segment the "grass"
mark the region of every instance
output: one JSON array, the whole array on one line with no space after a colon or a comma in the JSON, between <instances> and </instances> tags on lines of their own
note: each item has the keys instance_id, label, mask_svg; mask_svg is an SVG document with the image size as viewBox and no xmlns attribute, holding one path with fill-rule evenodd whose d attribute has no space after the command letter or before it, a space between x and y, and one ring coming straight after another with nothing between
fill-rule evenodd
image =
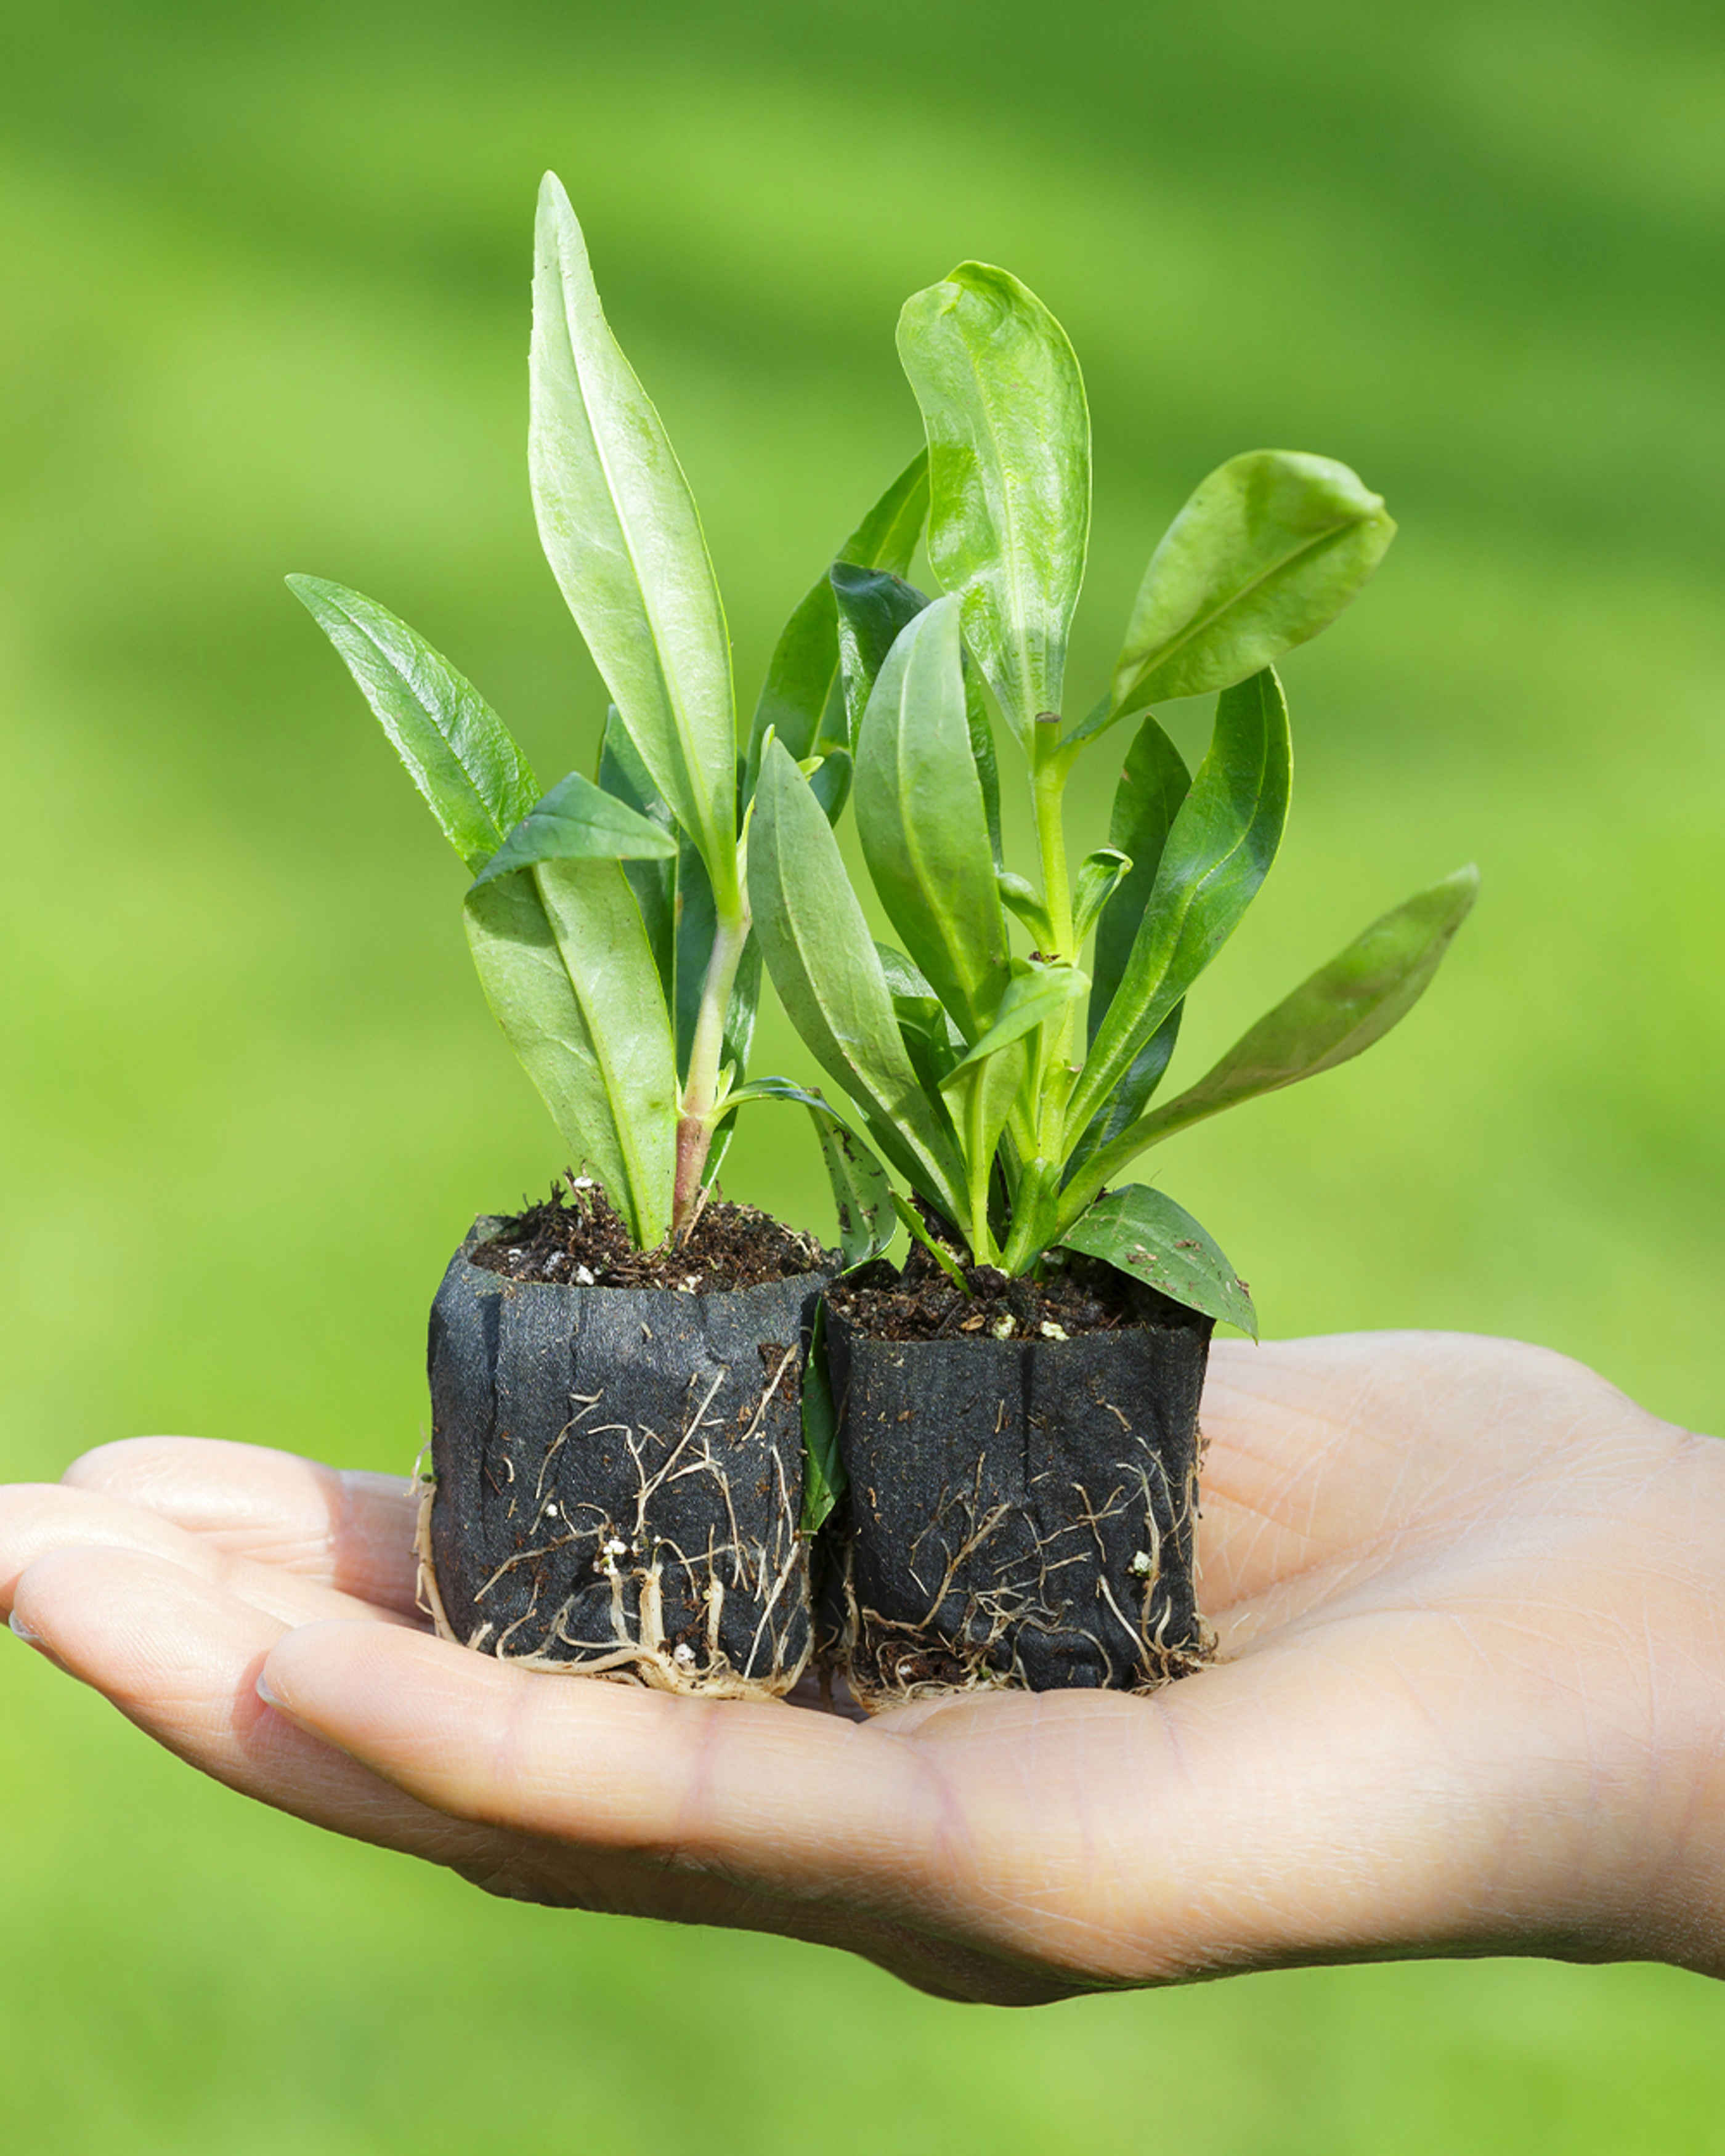
<instances>
[{"instance_id":1,"label":"grass","mask_svg":"<svg viewBox=\"0 0 1725 2156\"><path fill-rule=\"evenodd\" d=\"M429 7L392 0L239 16L174 0L44 15L1 90L0 215L11 275L0 330L0 629L8 772L5 1350L0 1476L52 1476L82 1447L141 1429L188 1429L406 1469L424 1431L424 1313L444 1258L475 1211L542 1186L558 1164L551 1128L481 1009L458 927L459 875L280 576L309 567L374 591L459 659L554 773L590 754L600 702L534 544L524 482L526 289L533 182L555 163L580 203L617 325L663 408L705 506L748 694L788 605L916 434L890 341L898 300L967 253L1009 263L1057 309L1087 362L1101 488L1078 671L1101 670L1149 542L1198 475L1260 441L1342 455L1389 496L1404 534L1366 601L1288 671L1300 763L1287 850L1182 1043L1185 1071L1389 902L1471 856L1486 896L1427 1006L1368 1061L1177 1142L1158 1171L1246 1270L1271 1332L1424 1323L1517 1332L1581 1355L1662 1414L1717 1428L1725 1363L1717 1315L1722 744L1716 511L1721 442L1717 28L1677 5L1455 7L1401 23L1324 0L1302 9L1000 6L979 18L953 0L855 10ZM333 2156L575 2132L596 2149L729 2133L739 2148L1050 2150L1166 2137L1198 2156L1265 2152L1725 2149L1725 2047L1717 1993L1671 1972L1503 1964L1315 1972L1014 2015L933 2005L814 1949L525 1910L241 1805L18 1652L0 1661L0 1892L14 1943L0 2077L19 2147ZM815 1220L814 1167L762 1113L733 1153L732 1186ZM760 1067L795 1054L773 1020Z\"/></svg>"}]
</instances>

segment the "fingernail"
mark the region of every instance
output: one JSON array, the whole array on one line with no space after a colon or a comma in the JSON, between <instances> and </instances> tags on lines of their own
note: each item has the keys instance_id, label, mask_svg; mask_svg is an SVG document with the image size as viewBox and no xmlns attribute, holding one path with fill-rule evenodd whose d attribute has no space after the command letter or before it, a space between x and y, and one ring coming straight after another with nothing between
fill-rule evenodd
<instances>
[{"instance_id":1,"label":"fingernail","mask_svg":"<svg viewBox=\"0 0 1725 2156\"><path fill-rule=\"evenodd\" d=\"M27 1645L39 1650L42 1645L42 1636L32 1630L14 1610L9 1620L9 1628L17 1637Z\"/></svg>"},{"instance_id":2,"label":"fingernail","mask_svg":"<svg viewBox=\"0 0 1725 2156\"><path fill-rule=\"evenodd\" d=\"M285 1704L271 1686L266 1675L261 1671L255 1681L255 1690L258 1697L264 1704L273 1708L284 1709Z\"/></svg>"}]
</instances>

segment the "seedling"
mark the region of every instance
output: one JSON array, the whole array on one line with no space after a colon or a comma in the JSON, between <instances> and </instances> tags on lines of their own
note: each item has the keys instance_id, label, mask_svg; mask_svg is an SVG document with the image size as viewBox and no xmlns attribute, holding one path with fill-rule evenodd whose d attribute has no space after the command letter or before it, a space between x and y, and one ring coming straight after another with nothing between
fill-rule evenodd
<instances>
[{"instance_id":1,"label":"seedling","mask_svg":"<svg viewBox=\"0 0 1725 2156\"><path fill-rule=\"evenodd\" d=\"M1235 928L1272 862L1286 816L1290 770L1287 711L1273 662L1327 625L1366 582L1394 536L1383 501L1344 465L1316 455L1266 449L1235 457L1200 483L1153 553L1108 688L1076 723L1063 717L1067 641L1086 564L1091 488L1089 416L1077 362L1060 325L1029 290L1004 270L970 262L906 304L898 348L927 426L931 498L927 553L944 595L930 601L893 565L841 562L831 576L839 615L843 711L814 750L854 761L856 823L869 876L903 948L875 945L827 821L788 747L773 742L761 758L747 869L754 914L771 973L798 1033L919 1202L896 1201L908 1229L957 1277L977 1265L1036 1274L1067 1250L1096 1257L1199 1312L1256 1332L1247 1289L1202 1226L1156 1188L1107 1188L1148 1148L1213 1114L1338 1065L1378 1040L1419 998L1475 896L1476 872L1464 868L1384 916L1249 1030L1195 1086L1153 1107L1192 987ZM1063 797L1078 757L1123 725L1132 730L1106 840L1069 866ZM1022 752L1040 857L1035 880L1004 865L992 722L998 715ZM1219 691L1209 754L1191 774L1151 706Z\"/></svg>"},{"instance_id":2,"label":"seedling","mask_svg":"<svg viewBox=\"0 0 1725 2156\"><path fill-rule=\"evenodd\" d=\"M836 604L824 575L796 611L775 653L745 757L738 755L729 644L717 586L692 496L660 418L605 322L580 228L560 183L548 175L540 193L533 299L530 473L545 553L612 699L595 780L573 771L546 793L504 723L475 688L413 629L359 593L308 576L288 580L342 657L472 878L464 904L467 937L488 1002L578 1163L595 1177L643 1250L689 1232L723 1154L735 1111L745 1098L793 1097L811 1108L839 1204L842 1248L853 1261L880 1245L886 1185L817 1096L778 1081L742 1089L759 989L760 952L752 937L743 833L764 747L773 742L817 818L839 813L849 781L849 757L830 753L801 774L829 706L840 704ZM850 537L846 554L889 576L908 567L927 514L927 459L919 454Z\"/></svg>"}]
</instances>

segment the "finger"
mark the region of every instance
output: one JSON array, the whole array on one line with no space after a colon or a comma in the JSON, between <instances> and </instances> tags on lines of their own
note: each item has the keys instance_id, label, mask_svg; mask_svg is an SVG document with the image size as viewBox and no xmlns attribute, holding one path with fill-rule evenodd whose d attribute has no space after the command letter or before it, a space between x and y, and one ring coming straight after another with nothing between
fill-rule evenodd
<instances>
[{"instance_id":1,"label":"finger","mask_svg":"<svg viewBox=\"0 0 1725 2156\"><path fill-rule=\"evenodd\" d=\"M53 1485L14 1485L0 1489L0 1613L8 1606L20 1574L39 1558L57 1549L85 1547L131 1552L175 1564L189 1575L224 1589L284 1625L343 1617L400 1625L412 1621L392 1610L380 1610L317 1579L230 1554L218 1543L187 1531L157 1513L90 1491Z\"/></svg>"},{"instance_id":2,"label":"finger","mask_svg":"<svg viewBox=\"0 0 1725 2156\"><path fill-rule=\"evenodd\" d=\"M228 1786L309 1821L349 1835L465 1868L501 1867L509 1859L507 1846L480 1830L444 1818L264 1706L256 1693L257 1671L284 1630L279 1621L172 1562L136 1550L74 1547L51 1550L28 1566L16 1584L13 1626L64 1669L105 1696L126 1717L188 1763Z\"/></svg>"},{"instance_id":3,"label":"finger","mask_svg":"<svg viewBox=\"0 0 1725 2156\"><path fill-rule=\"evenodd\" d=\"M1027 2003L1063 1994L1071 1985L1011 1943L980 1935L965 1905L965 1875L943 1861L946 1835L963 1832L927 1758L878 1723L861 1725L770 1702L700 1702L599 1682L551 1681L433 1639L328 1624L285 1635L265 1663L260 1682L282 1709L425 1802L459 1817L560 1844L636 1914L681 1915L691 1876L705 1881L705 1920L752 1925L850 1948L939 1995Z\"/></svg>"},{"instance_id":4,"label":"finger","mask_svg":"<svg viewBox=\"0 0 1725 2156\"><path fill-rule=\"evenodd\" d=\"M418 1497L407 1477L336 1469L275 1449L193 1438L141 1437L103 1445L74 1461L64 1481L154 1511L189 1531L256 1561L321 1579L369 1604L409 1614L416 1610L417 1563L413 1552Z\"/></svg>"}]
</instances>

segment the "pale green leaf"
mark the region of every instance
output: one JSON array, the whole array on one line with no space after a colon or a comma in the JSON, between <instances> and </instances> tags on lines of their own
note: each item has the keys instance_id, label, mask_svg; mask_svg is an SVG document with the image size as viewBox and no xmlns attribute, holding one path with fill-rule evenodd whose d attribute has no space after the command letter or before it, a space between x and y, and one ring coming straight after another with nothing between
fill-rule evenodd
<instances>
[{"instance_id":1,"label":"pale green leaf","mask_svg":"<svg viewBox=\"0 0 1725 2156\"><path fill-rule=\"evenodd\" d=\"M943 588L961 599L964 635L1009 723L1024 742L1040 714L1060 712L1069 628L1084 573L1090 512L1090 426L1081 374L1066 335L1040 301L1007 271L971 261L906 303L897 331L900 356L923 414L930 451L929 555Z\"/></svg>"},{"instance_id":2,"label":"pale green leaf","mask_svg":"<svg viewBox=\"0 0 1725 2156\"><path fill-rule=\"evenodd\" d=\"M640 1248L662 1242L670 1225L675 1158L676 1086L669 1018L639 913L619 865L610 861L552 862L470 888L465 907L468 938L485 993L511 1046L545 1100L577 1163L597 1176Z\"/></svg>"},{"instance_id":3,"label":"pale green leaf","mask_svg":"<svg viewBox=\"0 0 1725 2156\"><path fill-rule=\"evenodd\" d=\"M966 725L957 602L944 598L916 615L893 644L870 693L858 741L855 811L859 837L877 893L907 951L968 1039L975 1039L990 1021L1009 979L1009 955L983 801Z\"/></svg>"},{"instance_id":4,"label":"pale green leaf","mask_svg":"<svg viewBox=\"0 0 1725 2156\"><path fill-rule=\"evenodd\" d=\"M676 857L677 839L660 824L639 814L578 773L571 773L547 794L515 829L475 879L481 884L538 863L555 860L655 860Z\"/></svg>"},{"instance_id":5,"label":"pale green leaf","mask_svg":"<svg viewBox=\"0 0 1725 2156\"><path fill-rule=\"evenodd\" d=\"M289 588L316 620L343 660L445 834L471 873L480 870L539 798L539 788L526 762L504 724L465 677L408 625L360 593L325 579L295 574L286 578Z\"/></svg>"},{"instance_id":6,"label":"pale green leaf","mask_svg":"<svg viewBox=\"0 0 1725 2156\"><path fill-rule=\"evenodd\" d=\"M659 417L610 332L595 288L583 233L559 182L548 173L542 186L537 225L531 373L530 474L542 543L562 590L644 765L704 860L728 911L735 893L735 735L728 641L719 594L694 502Z\"/></svg>"}]
</instances>

